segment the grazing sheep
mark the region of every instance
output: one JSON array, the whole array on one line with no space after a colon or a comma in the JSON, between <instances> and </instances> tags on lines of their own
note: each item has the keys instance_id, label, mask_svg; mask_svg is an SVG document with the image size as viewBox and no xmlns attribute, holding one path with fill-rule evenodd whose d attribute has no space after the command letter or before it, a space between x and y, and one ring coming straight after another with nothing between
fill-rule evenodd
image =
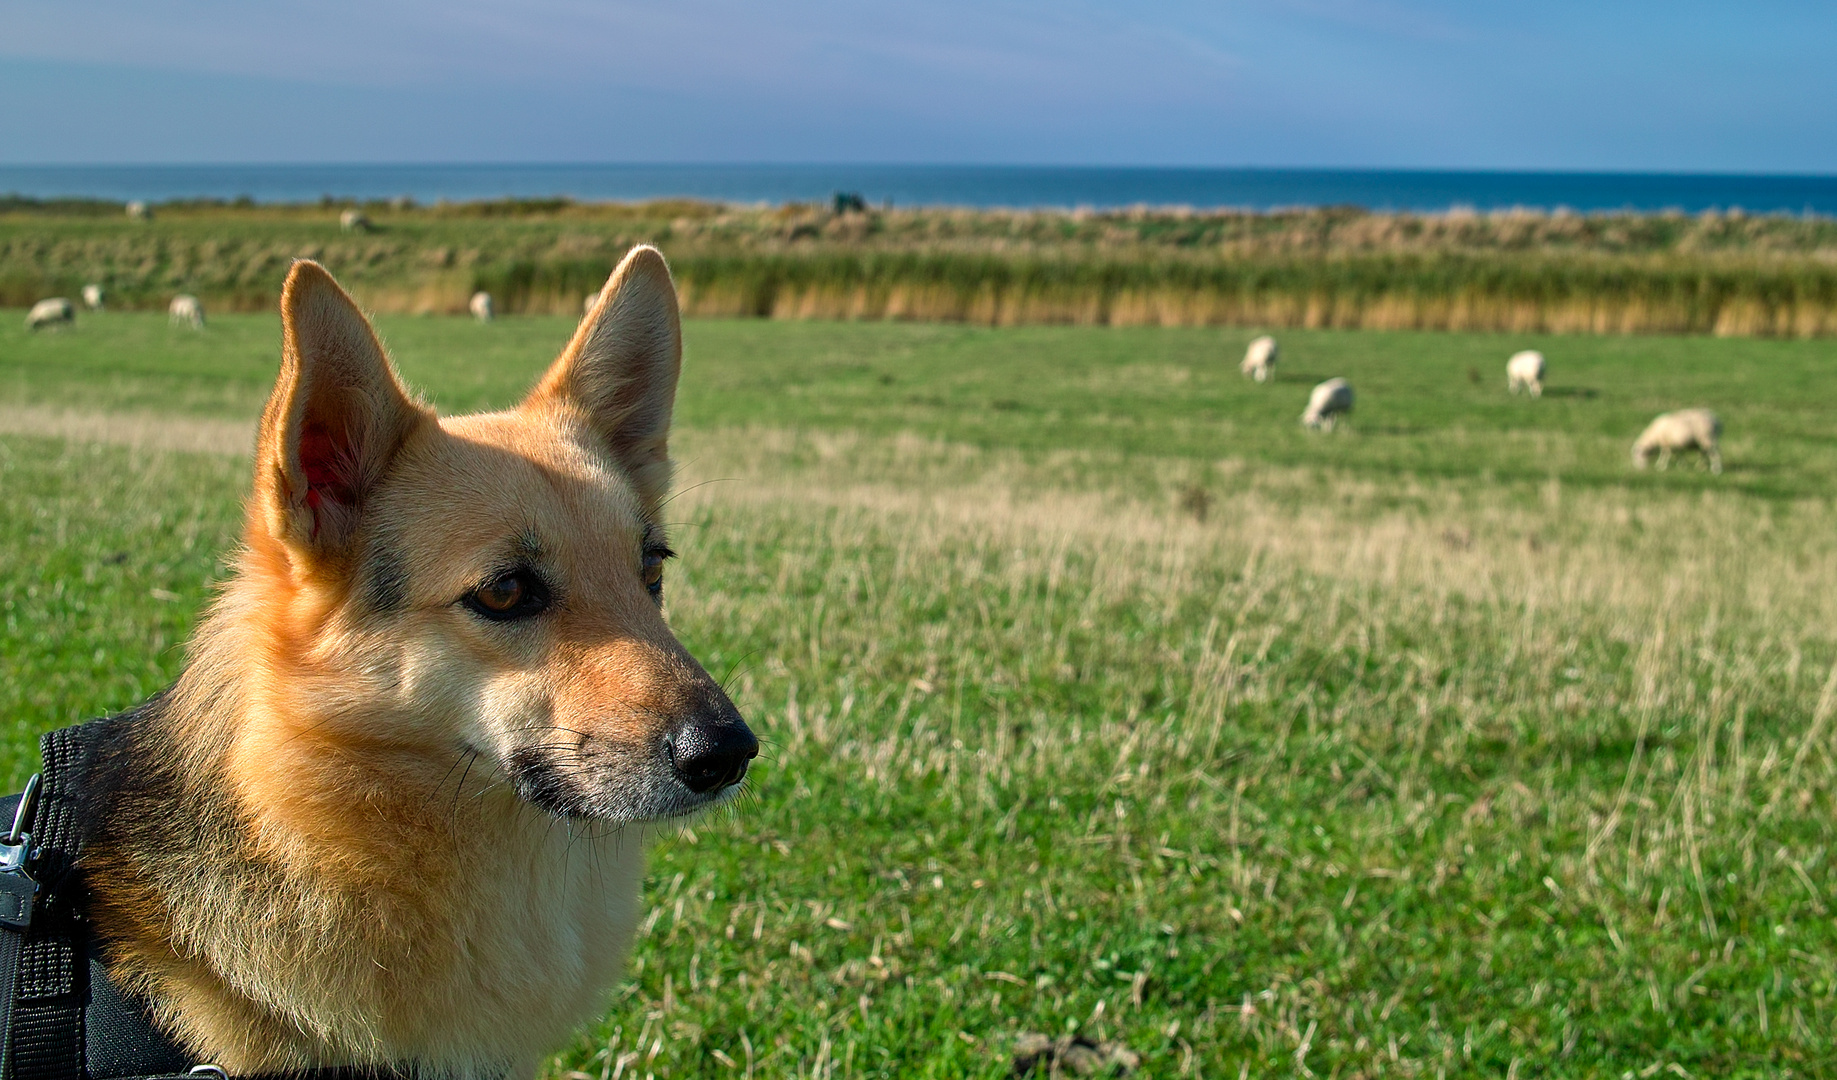
<instances>
[{"instance_id":1,"label":"grazing sheep","mask_svg":"<svg viewBox=\"0 0 1837 1080\"><path fill-rule=\"evenodd\" d=\"M180 294L172 299L169 305L169 325L181 326L196 330L202 330L205 326L204 310L198 298L189 294Z\"/></svg>"},{"instance_id":2,"label":"grazing sheep","mask_svg":"<svg viewBox=\"0 0 1837 1080\"><path fill-rule=\"evenodd\" d=\"M74 324L75 307L67 298L57 297L40 300L30 309L26 321L26 327L30 331L48 328L57 328Z\"/></svg>"},{"instance_id":3,"label":"grazing sheep","mask_svg":"<svg viewBox=\"0 0 1837 1080\"><path fill-rule=\"evenodd\" d=\"M1268 380L1273 373L1273 368L1278 359L1279 352L1277 344L1274 338L1266 335L1257 337L1250 343L1240 367L1242 373L1260 383Z\"/></svg>"},{"instance_id":4,"label":"grazing sheep","mask_svg":"<svg viewBox=\"0 0 1837 1080\"><path fill-rule=\"evenodd\" d=\"M372 227L370 220L359 210L352 208L343 211L340 216L340 227L343 232L368 232Z\"/></svg>"},{"instance_id":5,"label":"grazing sheep","mask_svg":"<svg viewBox=\"0 0 1837 1080\"><path fill-rule=\"evenodd\" d=\"M104 306L104 290L99 284L92 283L82 286L81 294L85 307L93 311L101 311Z\"/></svg>"},{"instance_id":6,"label":"grazing sheep","mask_svg":"<svg viewBox=\"0 0 1837 1080\"><path fill-rule=\"evenodd\" d=\"M1516 394L1521 388L1534 397L1541 397L1546 368L1545 358L1541 352L1533 350L1524 350L1511 356L1507 364L1508 392Z\"/></svg>"},{"instance_id":7,"label":"grazing sheep","mask_svg":"<svg viewBox=\"0 0 1837 1080\"><path fill-rule=\"evenodd\" d=\"M1635 467L1644 469L1656 456L1660 470L1667 468L1673 454L1693 449L1699 451L1708 464L1712 473L1720 474L1723 466L1718 443L1723 428L1719 417L1709 409L1695 408L1661 414L1648 425L1633 445L1632 456Z\"/></svg>"},{"instance_id":8,"label":"grazing sheep","mask_svg":"<svg viewBox=\"0 0 1837 1080\"><path fill-rule=\"evenodd\" d=\"M479 322L491 322L494 317L493 299L488 292L480 291L471 296L468 306L470 312Z\"/></svg>"},{"instance_id":9,"label":"grazing sheep","mask_svg":"<svg viewBox=\"0 0 1837 1080\"><path fill-rule=\"evenodd\" d=\"M148 204L143 201L136 200L126 203L126 214L131 220L142 221L151 220L152 212Z\"/></svg>"},{"instance_id":10,"label":"grazing sheep","mask_svg":"<svg viewBox=\"0 0 1837 1080\"><path fill-rule=\"evenodd\" d=\"M1316 386L1311 393L1307 407L1302 416L1302 423L1310 429L1317 430L1323 428L1330 431L1334 429L1337 416L1351 411L1354 404L1354 393L1349 383L1343 378L1333 378Z\"/></svg>"}]
</instances>

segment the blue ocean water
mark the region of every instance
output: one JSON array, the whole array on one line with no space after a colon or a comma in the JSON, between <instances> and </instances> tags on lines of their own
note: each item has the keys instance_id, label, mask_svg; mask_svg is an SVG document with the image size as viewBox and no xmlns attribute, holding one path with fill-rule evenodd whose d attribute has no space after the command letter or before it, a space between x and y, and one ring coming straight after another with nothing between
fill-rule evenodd
<instances>
[{"instance_id":1,"label":"blue ocean water","mask_svg":"<svg viewBox=\"0 0 1837 1080\"><path fill-rule=\"evenodd\" d=\"M1350 205L1376 210L1442 211L1453 207L1660 211L1740 208L1751 213L1837 214L1837 176L1303 169L842 165L459 165L280 165L0 166L0 192L39 197L80 196L114 199L252 198L260 202L302 202L328 196L366 200L408 196L420 201L566 196L585 201L682 197L743 203L826 200L837 191L857 192L874 204L1106 208L1139 204L1251 208Z\"/></svg>"}]
</instances>

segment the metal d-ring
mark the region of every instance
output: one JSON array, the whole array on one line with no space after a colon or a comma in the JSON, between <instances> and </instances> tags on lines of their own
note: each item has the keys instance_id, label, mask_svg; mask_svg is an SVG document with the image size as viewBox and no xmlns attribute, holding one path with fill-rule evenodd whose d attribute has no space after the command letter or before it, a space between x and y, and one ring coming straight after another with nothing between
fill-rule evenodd
<instances>
[{"instance_id":1,"label":"metal d-ring","mask_svg":"<svg viewBox=\"0 0 1837 1080\"><path fill-rule=\"evenodd\" d=\"M215 1080L229 1080L226 1071L216 1064L198 1064L189 1069L187 1075L208 1078Z\"/></svg>"},{"instance_id":2,"label":"metal d-ring","mask_svg":"<svg viewBox=\"0 0 1837 1080\"><path fill-rule=\"evenodd\" d=\"M13 846L18 846L24 842L25 834L24 830L31 818L42 784L42 774L34 773L27 782L19 801L9 833L0 842Z\"/></svg>"}]
</instances>

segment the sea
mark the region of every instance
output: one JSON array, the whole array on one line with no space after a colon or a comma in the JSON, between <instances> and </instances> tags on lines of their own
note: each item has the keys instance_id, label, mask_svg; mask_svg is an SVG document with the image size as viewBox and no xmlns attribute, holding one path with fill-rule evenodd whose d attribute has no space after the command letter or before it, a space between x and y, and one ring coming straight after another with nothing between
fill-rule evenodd
<instances>
[{"instance_id":1,"label":"sea","mask_svg":"<svg viewBox=\"0 0 1837 1080\"><path fill-rule=\"evenodd\" d=\"M638 200L677 197L741 204L821 203L844 191L875 205L1107 209L1140 205L1265 210L1289 207L1353 206L1378 211L1498 210L1519 207L1545 210L1665 212L1740 211L1763 214L1837 216L1837 176L1530 171L922 165L544 164L214 164L210 165L0 166L0 194L118 200L249 199L262 203L293 203L332 199L377 200L404 197L423 202L566 196L579 201Z\"/></svg>"}]
</instances>

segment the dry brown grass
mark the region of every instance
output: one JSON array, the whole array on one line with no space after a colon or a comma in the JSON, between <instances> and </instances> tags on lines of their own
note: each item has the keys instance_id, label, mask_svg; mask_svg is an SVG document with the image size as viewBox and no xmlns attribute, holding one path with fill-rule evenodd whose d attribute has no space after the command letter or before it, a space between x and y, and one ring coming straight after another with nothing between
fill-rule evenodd
<instances>
[{"instance_id":1,"label":"dry brown grass","mask_svg":"<svg viewBox=\"0 0 1837 1080\"><path fill-rule=\"evenodd\" d=\"M0 434L56 438L82 443L102 443L147 450L246 455L253 449L255 429L254 423L172 413L97 412L18 404L0 404Z\"/></svg>"},{"instance_id":2,"label":"dry brown grass","mask_svg":"<svg viewBox=\"0 0 1837 1080\"><path fill-rule=\"evenodd\" d=\"M1516 491L1406 479L1335 478L1324 483L1315 471L1252 465L1230 458L1211 463L1134 461L1104 484L1067 486L1065 477L1122 465L1114 454L1059 452L1031 462L1019 454L943 444L909 436L883 440L848 434L750 429L720 433L692 432L681 438L686 506L741 505L845 508L923 531L957 531L1028 549L1074 544L1117 552L1101 560L1118 578L1103 587L1180 591L1191 583L1160 577L1161 566L1265 564L1362 585L1516 608L1614 613L1636 625L1662 611L1719 610L1724 617L1825 634L1837 627L1837 516L1827 501L1810 501L1780 509L1737 496L1566 489L1550 480L1529 503ZM1180 503L1195 488L1210 494L1203 522Z\"/></svg>"}]
</instances>

